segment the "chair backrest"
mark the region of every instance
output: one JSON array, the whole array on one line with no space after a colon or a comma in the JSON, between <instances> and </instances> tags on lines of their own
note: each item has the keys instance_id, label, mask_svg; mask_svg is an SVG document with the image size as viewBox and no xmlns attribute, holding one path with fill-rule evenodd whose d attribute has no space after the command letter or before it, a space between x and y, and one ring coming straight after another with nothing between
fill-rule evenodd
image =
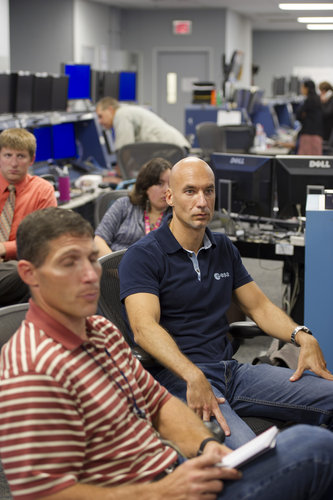
<instances>
[{"instance_id":1,"label":"chair backrest","mask_svg":"<svg viewBox=\"0 0 333 500\"><path fill-rule=\"evenodd\" d=\"M24 319L27 311L29 307L29 303L24 303L20 304L16 304L7 306L0 308L0 351L2 346L6 343L19 327L21 323Z\"/></svg>"},{"instance_id":2,"label":"chair backrest","mask_svg":"<svg viewBox=\"0 0 333 500\"><path fill-rule=\"evenodd\" d=\"M129 194L129 190L124 189L115 190L101 193L95 201L94 208L94 222L96 228L103 217L105 213L115 200L121 197L127 196Z\"/></svg>"},{"instance_id":3,"label":"chair backrest","mask_svg":"<svg viewBox=\"0 0 333 500\"><path fill-rule=\"evenodd\" d=\"M141 167L147 162L153 158L161 157L169 161L173 165L187 155L184 149L174 144L153 142L142 142L140 143L133 143L125 145L117 151L117 162L122 175L123 179L127 179L136 178Z\"/></svg>"},{"instance_id":4,"label":"chair backrest","mask_svg":"<svg viewBox=\"0 0 333 500\"><path fill-rule=\"evenodd\" d=\"M121 260L127 249L123 249L106 255L100 258L99 261L102 266L102 275L100 289L100 298L98 306L98 313L110 320L110 321L116 325L123 335L126 341L131 347L133 353L146 368L151 367L156 367L156 361L139 346L134 344L133 339L129 336L125 322L122 313L122 305L120 299L120 291L118 269Z\"/></svg>"},{"instance_id":5,"label":"chair backrest","mask_svg":"<svg viewBox=\"0 0 333 500\"><path fill-rule=\"evenodd\" d=\"M210 157L213 152L225 152L225 137L221 129L221 127L214 122L200 122L196 127L196 133L198 141L199 146L202 151L203 159L210 161Z\"/></svg>"},{"instance_id":6,"label":"chair backrest","mask_svg":"<svg viewBox=\"0 0 333 500\"><path fill-rule=\"evenodd\" d=\"M225 137L225 152L230 153L249 153L250 148L254 145L255 132L256 130L254 124L242 124L240 125L229 125L221 126L221 130Z\"/></svg>"},{"instance_id":7,"label":"chair backrest","mask_svg":"<svg viewBox=\"0 0 333 500\"><path fill-rule=\"evenodd\" d=\"M128 342L127 330L122 313L122 307L120 299L120 291L118 269L121 260L127 249L116 251L99 258L99 261L102 266L102 274L100 288L100 297L98 305L98 312L116 325L123 334Z\"/></svg>"}]
</instances>

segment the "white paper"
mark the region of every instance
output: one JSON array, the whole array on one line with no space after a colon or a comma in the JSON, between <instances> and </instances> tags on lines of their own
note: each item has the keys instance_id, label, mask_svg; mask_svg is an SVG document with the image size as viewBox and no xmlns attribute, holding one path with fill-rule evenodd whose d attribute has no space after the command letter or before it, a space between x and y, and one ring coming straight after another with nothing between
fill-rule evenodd
<instances>
[{"instance_id":1,"label":"white paper","mask_svg":"<svg viewBox=\"0 0 333 500\"><path fill-rule=\"evenodd\" d=\"M245 463L251 460L261 454L275 447L276 441L276 437L279 431L277 427L273 426L247 443L243 445L224 457L217 465L223 467L236 468Z\"/></svg>"}]
</instances>

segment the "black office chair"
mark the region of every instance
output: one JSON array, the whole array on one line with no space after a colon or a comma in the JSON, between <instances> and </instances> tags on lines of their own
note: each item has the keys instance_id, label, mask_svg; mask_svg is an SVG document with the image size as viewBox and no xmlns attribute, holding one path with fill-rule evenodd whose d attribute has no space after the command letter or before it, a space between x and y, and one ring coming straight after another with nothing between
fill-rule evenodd
<instances>
[{"instance_id":1,"label":"black office chair","mask_svg":"<svg viewBox=\"0 0 333 500\"><path fill-rule=\"evenodd\" d=\"M1 324L0 333L0 351L2 346L6 343L19 327L25 317L27 311L29 307L29 303L21 303L7 306L0 308L0 326Z\"/></svg>"},{"instance_id":2,"label":"black office chair","mask_svg":"<svg viewBox=\"0 0 333 500\"><path fill-rule=\"evenodd\" d=\"M136 178L141 167L144 164L153 158L161 157L169 161L172 165L174 164L186 156L185 149L173 144L154 142L143 142L139 143L133 143L125 145L117 151L117 162L122 176L124 180L129 179Z\"/></svg>"},{"instance_id":3,"label":"black office chair","mask_svg":"<svg viewBox=\"0 0 333 500\"><path fill-rule=\"evenodd\" d=\"M114 190L101 193L95 201L94 206L94 224L96 228L108 209L116 199L129 195L129 190L125 189L120 189L118 190Z\"/></svg>"},{"instance_id":4,"label":"black office chair","mask_svg":"<svg viewBox=\"0 0 333 500\"><path fill-rule=\"evenodd\" d=\"M196 134L198 141L199 146L202 151L202 157L205 161L210 162L210 157L213 152L225 152L225 136L220 126L219 126L214 122L200 122L196 127Z\"/></svg>"},{"instance_id":5,"label":"black office chair","mask_svg":"<svg viewBox=\"0 0 333 500\"><path fill-rule=\"evenodd\" d=\"M13 497L12 497L7 480L2 466L1 461L0 462L0 496L1 500L12 500Z\"/></svg>"},{"instance_id":6,"label":"black office chair","mask_svg":"<svg viewBox=\"0 0 333 500\"><path fill-rule=\"evenodd\" d=\"M128 334L122 313L122 307L120 299L120 291L118 269L121 260L127 249L110 253L100 258L99 260L102 266L103 271L101 281L101 293L97 311L116 325L122 333L126 341L131 347L134 354L147 369L156 367L157 361L139 346L133 344L133 340ZM234 346L236 350L241 338L253 338L259 335L266 335L257 325L252 322L247 321L243 322L236 322L230 325L230 332L236 339ZM277 425L280 429L290 424L279 420L252 416L250 417L241 417L257 435L273 425Z\"/></svg>"},{"instance_id":7,"label":"black office chair","mask_svg":"<svg viewBox=\"0 0 333 500\"><path fill-rule=\"evenodd\" d=\"M256 130L254 124L242 124L238 125L229 125L221 126L221 131L224 136L225 146L225 152L230 153L247 154L250 150L254 143L255 134Z\"/></svg>"}]
</instances>

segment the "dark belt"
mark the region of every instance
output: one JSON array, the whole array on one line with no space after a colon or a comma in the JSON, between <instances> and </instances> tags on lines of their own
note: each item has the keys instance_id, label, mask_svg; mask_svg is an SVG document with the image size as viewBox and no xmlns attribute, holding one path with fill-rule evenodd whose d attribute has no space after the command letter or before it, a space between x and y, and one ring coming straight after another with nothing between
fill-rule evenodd
<instances>
[{"instance_id":1,"label":"dark belt","mask_svg":"<svg viewBox=\"0 0 333 500\"><path fill-rule=\"evenodd\" d=\"M177 459L175 462L170 465L163 471L154 477L152 481L154 482L158 481L162 479L171 473L176 469L179 464L179 460Z\"/></svg>"}]
</instances>

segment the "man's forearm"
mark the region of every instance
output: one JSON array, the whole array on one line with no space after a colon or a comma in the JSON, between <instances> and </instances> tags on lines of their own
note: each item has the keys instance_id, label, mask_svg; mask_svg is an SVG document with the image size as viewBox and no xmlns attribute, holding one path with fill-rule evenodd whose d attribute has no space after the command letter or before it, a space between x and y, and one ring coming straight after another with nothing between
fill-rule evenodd
<instances>
[{"instance_id":1,"label":"man's forearm","mask_svg":"<svg viewBox=\"0 0 333 500\"><path fill-rule=\"evenodd\" d=\"M205 438L213 436L199 417L186 405L176 397L172 397L162 406L154 420L154 426L158 431L162 438L169 440L176 445L183 455L189 458L196 456L201 443Z\"/></svg>"},{"instance_id":2,"label":"man's forearm","mask_svg":"<svg viewBox=\"0 0 333 500\"><path fill-rule=\"evenodd\" d=\"M54 494L43 497L40 500L109 500L127 500L131 498L138 498L141 500L155 500L162 497L159 496L164 487L157 482L155 483L151 483L127 485L111 487L101 487L77 483L76 485L64 489Z\"/></svg>"},{"instance_id":3,"label":"man's forearm","mask_svg":"<svg viewBox=\"0 0 333 500\"><path fill-rule=\"evenodd\" d=\"M147 352L156 359L164 366L174 372L175 374L188 383L194 383L197 378L201 378L203 375L201 371L180 351L176 343L168 333L157 322L142 319L140 322L136 321L131 324L134 333L135 341Z\"/></svg>"}]
</instances>

